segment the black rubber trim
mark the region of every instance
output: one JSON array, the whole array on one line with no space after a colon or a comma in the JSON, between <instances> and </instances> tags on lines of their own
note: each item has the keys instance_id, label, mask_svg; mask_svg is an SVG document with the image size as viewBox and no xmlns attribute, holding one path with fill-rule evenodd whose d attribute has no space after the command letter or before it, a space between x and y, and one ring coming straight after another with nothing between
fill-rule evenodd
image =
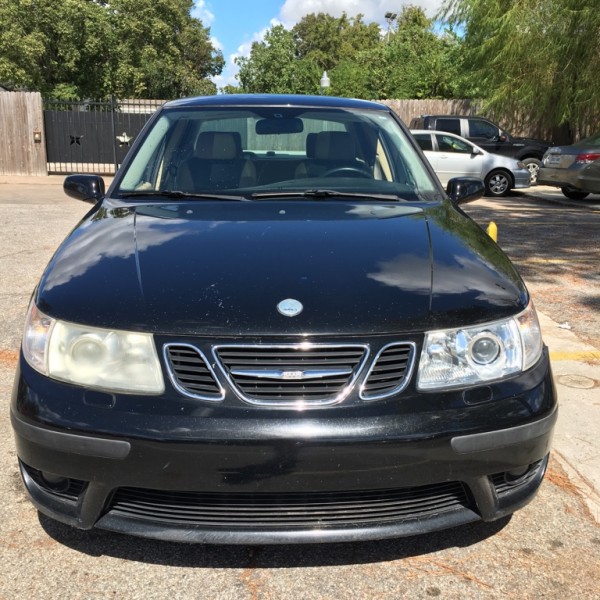
<instances>
[{"instance_id":1,"label":"black rubber trim","mask_svg":"<svg viewBox=\"0 0 600 600\"><path fill-rule=\"evenodd\" d=\"M16 433L31 442L58 451L93 457L123 460L129 455L131 448L130 442L119 440L113 440L54 431L29 424L21 420L11 411L11 422Z\"/></svg>"},{"instance_id":2,"label":"black rubber trim","mask_svg":"<svg viewBox=\"0 0 600 600\"><path fill-rule=\"evenodd\" d=\"M455 437L451 439L451 447L458 454L464 454L491 450L524 442L546 434L551 431L555 424L558 416L558 411L556 408L551 414L544 418L532 423L506 429L488 432Z\"/></svg>"}]
</instances>

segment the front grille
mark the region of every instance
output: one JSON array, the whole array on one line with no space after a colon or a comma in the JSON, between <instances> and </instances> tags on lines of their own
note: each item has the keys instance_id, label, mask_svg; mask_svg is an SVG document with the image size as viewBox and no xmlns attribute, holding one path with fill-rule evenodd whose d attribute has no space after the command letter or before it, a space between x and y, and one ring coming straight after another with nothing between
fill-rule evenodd
<instances>
[{"instance_id":1,"label":"front grille","mask_svg":"<svg viewBox=\"0 0 600 600\"><path fill-rule=\"evenodd\" d=\"M410 376L414 359L415 345L411 343L399 343L389 345L382 349L376 358L361 390L361 398L369 400L380 399L399 392L407 385Z\"/></svg>"},{"instance_id":2,"label":"front grille","mask_svg":"<svg viewBox=\"0 0 600 600\"><path fill-rule=\"evenodd\" d=\"M323 405L336 403L346 397L364 364L367 356L367 346L308 345L261 345L251 346L237 345L216 347L215 352L230 383L244 400L252 404L265 405L294 406L299 404L312 405Z\"/></svg>"},{"instance_id":3,"label":"front grille","mask_svg":"<svg viewBox=\"0 0 600 600\"><path fill-rule=\"evenodd\" d=\"M213 373L201 352L193 346L185 344L170 344L165 346L165 358L172 384L180 391L189 396L207 400L222 400L225 394L217 382Z\"/></svg>"},{"instance_id":4,"label":"front grille","mask_svg":"<svg viewBox=\"0 0 600 600\"><path fill-rule=\"evenodd\" d=\"M114 494L110 507L110 514L154 522L221 528L272 528L283 527L306 528L333 526L364 525L420 519L470 507L467 494L461 482L450 482L403 489L310 493L266 494L224 494L189 492L173 492L128 488L121 488Z\"/></svg>"}]
</instances>

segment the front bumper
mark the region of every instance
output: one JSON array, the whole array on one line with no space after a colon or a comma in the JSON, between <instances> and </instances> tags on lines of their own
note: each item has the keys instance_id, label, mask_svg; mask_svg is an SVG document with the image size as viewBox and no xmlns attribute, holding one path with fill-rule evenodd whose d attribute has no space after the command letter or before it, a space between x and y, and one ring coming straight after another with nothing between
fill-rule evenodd
<instances>
[{"instance_id":1,"label":"front bumper","mask_svg":"<svg viewBox=\"0 0 600 600\"><path fill-rule=\"evenodd\" d=\"M522 171L512 171L514 178L514 184L513 189L520 189L529 188L531 185L531 173L527 170L523 169Z\"/></svg>"},{"instance_id":2,"label":"front bumper","mask_svg":"<svg viewBox=\"0 0 600 600\"><path fill-rule=\"evenodd\" d=\"M555 391L546 354L538 366L509 385L504 399L490 390L488 401L476 394L472 406L447 399L445 409L417 415L390 411L399 400L374 403L368 411L314 411L309 415L252 411L243 419L188 417L180 423L204 422L204 427L172 428L170 436L148 433L144 436L98 433L45 423L20 408L29 406L25 400L39 398L25 380L38 377L19 374L11 414L23 481L32 501L43 514L81 529L99 528L146 537L185 542L263 544L356 541L419 534L480 520L492 521L513 512L532 500L543 478L557 414ZM151 421L154 426L169 420L165 417ZM97 409L115 418L110 408ZM477 429L476 422L487 424Z\"/></svg>"}]
</instances>

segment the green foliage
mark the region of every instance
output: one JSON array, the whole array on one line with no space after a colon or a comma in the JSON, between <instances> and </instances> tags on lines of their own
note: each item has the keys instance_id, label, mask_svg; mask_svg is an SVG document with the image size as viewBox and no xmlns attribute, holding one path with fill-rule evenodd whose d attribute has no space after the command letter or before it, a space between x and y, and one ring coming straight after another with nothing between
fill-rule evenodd
<instances>
[{"instance_id":1,"label":"green foliage","mask_svg":"<svg viewBox=\"0 0 600 600\"><path fill-rule=\"evenodd\" d=\"M398 18L396 28L386 39L385 50L383 59L388 74L383 95L388 98L454 98L458 79L458 69L453 59L460 46L459 38L445 34L440 36L433 32L433 22L429 20L421 9L413 6L408 6L403 9Z\"/></svg>"},{"instance_id":2,"label":"green foliage","mask_svg":"<svg viewBox=\"0 0 600 600\"><path fill-rule=\"evenodd\" d=\"M347 60L357 52L368 50L376 47L380 40L379 28L377 24L365 24L362 19L362 14L350 19L344 12L340 18L336 18L324 13L306 15L292 30L293 37L295 44L295 54L298 59L310 61L316 64L320 72L333 69L340 61Z\"/></svg>"},{"instance_id":3,"label":"green foliage","mask_svg":"<svg viewBox=\"0 0 600 600\"><path fill-rule=\"evenodd\" d=\"M577 0L446 0L444 15L449 24L464 32L465 62L470 65L471 73L466 75L486 100L485 106L488 111L513 115L511 125L520 126L535 123L541 128L551 128L569 122L573 124L592 123L600 111L600 54L598 50L600 38L600 11L596 2ZM527 123L520 122L526 117Z\"/></svg>"},{"instance_id":4,"label":"green foliage","mask_svg":"<svg viewBox=\"0 0 600 600\"><path fill-rule=\"evenodd\" d=\"M290 32L281 25L271 27L263 42L254 43L249 57L236 59L240 69L238 76L241 91L263 93L318 93L322 72L327 70L331 81L330 94L373 99L398 98L453 98L461 80L458 74L460 39L450 34L440 36L433 32L433 24L419 7L408 6L403 9L392 29L384 37L377 23L366 24L361 14L350 18L344 13L339 19L323 13L306 15ZM229 87L228 92L237 91Z\"/></svg>"},{"instance_id":5,"label":"green foliage","mask_svg":"<svg viewBox=\"0 0 600 600\"><path fill-rule=\"evenodd\" d=\"M275 25L267 32L263 41L253 43L250 57L241 57L236 59L239 69L238 79L244 92L253 93L302 93L302 88L304 77L304 65L299 64L295 59L295 51L293 35L281 25Z\"/></svg>"},{"instance_id":6,"label":"green foliage","mask_svg":"<svg viewBox=\"0 0 600 600\"><path fill-rule=\"evenodd\" d=\"M89 97L105 97L113 92L120 97L169 98L193 94L215 94L216 89L209 77L220 73L224 63L222 55L211 44L208 29L190 15L194 0L113 0L106 2L99 0L0 0L0 84L40 91L46 95L65 99Z\"/></svg>"}]
</instances>

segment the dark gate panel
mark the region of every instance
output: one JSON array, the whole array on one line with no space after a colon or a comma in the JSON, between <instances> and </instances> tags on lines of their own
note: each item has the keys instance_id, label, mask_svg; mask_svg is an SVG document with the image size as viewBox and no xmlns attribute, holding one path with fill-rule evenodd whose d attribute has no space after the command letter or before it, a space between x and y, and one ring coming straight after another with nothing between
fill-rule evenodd
<instances>
[{"instance_id":1,"label":"dark gate panel","mask_svg":"<svg viewBox=\"0 0 600 600\"><path fill-rule=\"evenodd\" d=\"M49 173L62 173L83 172L105 174L113 174L123 160L132 143L156 108L161 105L162 101L140 101L119 102L91 102L69 103L54 101L46 101L44 113L48 167Z\"/></svg>"}]
</instances>

